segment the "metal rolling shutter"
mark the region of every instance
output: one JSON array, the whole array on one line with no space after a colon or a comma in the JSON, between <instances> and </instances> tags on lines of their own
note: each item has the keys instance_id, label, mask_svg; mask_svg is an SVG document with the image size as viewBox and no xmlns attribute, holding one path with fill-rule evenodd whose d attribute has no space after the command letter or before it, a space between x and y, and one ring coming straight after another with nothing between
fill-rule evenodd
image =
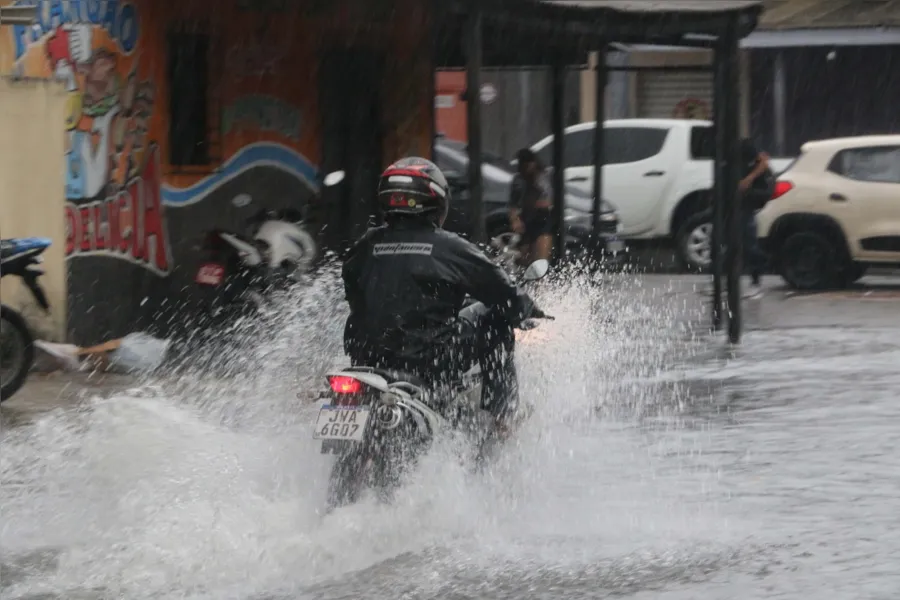
<instances>
[{"instance_id":1,"label":"metal rolling shutter","mask_svg":"<svg viewBox=\"0 0 900 600\"><path fill-rule=\"evenodd\" d=\"M696 118L708 118L712 116L713 85L711 73L665 72L645 72L639 74L638 89L638 117L647 118L674 118L676 107L683 101L689 99L701 100L707 106L708 115L700 115Z\"/></svg>"}]
</instances>

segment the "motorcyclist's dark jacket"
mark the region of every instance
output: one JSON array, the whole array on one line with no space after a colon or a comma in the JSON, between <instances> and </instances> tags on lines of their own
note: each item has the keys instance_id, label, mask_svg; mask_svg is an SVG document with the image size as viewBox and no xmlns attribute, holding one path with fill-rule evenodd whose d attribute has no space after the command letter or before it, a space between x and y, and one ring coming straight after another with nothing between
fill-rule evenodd
<instances>
[{"instance_id":1,"label":"motorcyclist's dark jacket","mask_svg":"<svg viewBox=\"0 0 900 600\"><path fill-rule=\"evenodd\" d=\"M458 330L457 315L462 308L467 295L504 312L511 326L515 326L531 314L533 304L526 294L520 292L503 270L488 259L477 247L458 236L419 220L399 219L389 225L371 229L349 250L342 272L346 295L351 311L344 333L344 348L351 357L359 355L359 351L393 361L421 361L440 356L440 349L454 343L454 337Z\"/></svg>"}]
</instances>

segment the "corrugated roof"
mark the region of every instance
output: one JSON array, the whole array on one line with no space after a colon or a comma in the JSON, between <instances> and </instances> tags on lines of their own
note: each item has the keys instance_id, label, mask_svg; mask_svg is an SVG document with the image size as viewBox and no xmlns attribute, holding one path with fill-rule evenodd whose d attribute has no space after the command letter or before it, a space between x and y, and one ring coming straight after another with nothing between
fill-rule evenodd
<instances>
[{"instance_id":1,"label":"corrugated roof","mask_svg":"<svg viewBox=\"0 0 900 600\"><path fill-rule=\"evenodd\" d=\"M759 29L767 30L845 28L846 27L900 27L900 0L764 0L765 9L761 17Z\"/></svg>"},{"instance_id":2,"label":"corrugated roof","mask_svg":"<svg viewBox=\"0 0 900 600\"><path fill-rule=\"evenodd\" d=\"M544 3L589 9L596 8L603 8L632 13L664 13L687 12L708 12L713 13L740 10L763 5L763 0L544 0Z\"/></svg>"}]
</instances>

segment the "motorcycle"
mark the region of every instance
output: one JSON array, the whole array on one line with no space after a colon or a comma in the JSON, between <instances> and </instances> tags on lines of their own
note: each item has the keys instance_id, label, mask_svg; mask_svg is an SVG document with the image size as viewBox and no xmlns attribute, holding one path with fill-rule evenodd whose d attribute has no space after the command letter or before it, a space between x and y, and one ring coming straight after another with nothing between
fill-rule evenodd
<instances>
[{"instance_id":1,"label":"motorcycle","mask_svg":"<svg viewBox=\"0 0 900 600\"><path fill-rule=\"evenodd\" d=\"M279 289L286 289L311 270L318 251L318 245L307 229L305 215L293 209L272 211L262 208L246 221L250 235L218 228L209 232L202 248L207 254L207 260L201 264L195 274L194 281L202 289L203 305L202 315L207 318L222 317L229 319L258 310L265 305L269 292ZM324 176L322 186L329 187L339 184L345 177L344 171L336 171ZM241 210L253 202L248 195L239 195L232 200L232 205Z\"/></svg>"},{"instance_id":2,"label":"motorcycle","mask_svg":"<svg viewBox=\"0 0 900 600\"><path fill-rule=\"evenodd\" d=\"M0 304L0 402L4 402L13 396L23 385L34 362L34 353L33 338L25 321L19 313L8 306ZM48 238L25 238L0 240L0 278L10 275L15 275L21 278L43 310L49 312L49 303L45 293L38 282L38 277L45 272L37 266L43 261L42 253L53 243Z\"/></svg>"},{"instance_id":3,"label":"motorcycle","mask_svg":"<svg viewBox=\"0 0 900 600\"><path fill-rule=\"evenodd\" d=\"M326 374L330 388L318 397L325 402L319 410L313 434L314 439L321 440L321 453L337 455L329 479L328 504L332 508L356 502L364 489L371 488L385 501L399 484L402 476L428 448L439 433L449 431L462 432L481 456L495 433L495 418L482 407L482 383L477 367L466 373L450 392L433 392L426 381L409 374L364 366L336 369ZM537 260L524 271L523 281L535 281L545 276L549 269L549 261ZM521 330L537 327L535 319L552 318L536 308L531 317L520 325ZM473 302L467 309L485 309L481 303Z\"/></svg>"}]
</instances>

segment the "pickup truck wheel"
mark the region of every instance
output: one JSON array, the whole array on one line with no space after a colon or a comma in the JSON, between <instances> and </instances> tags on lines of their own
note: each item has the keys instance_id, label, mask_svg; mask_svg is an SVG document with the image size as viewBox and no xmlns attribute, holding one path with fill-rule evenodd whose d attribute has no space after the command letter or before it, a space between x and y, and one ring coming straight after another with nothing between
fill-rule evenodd
<instances>
[{"instance_id":1,"label":"pickup truck wheel","mask_svg":"<svg viewBox=\"0 0 900 600\"><path fill-rule=\"evenodd\" d=\"M676 237L677 251L678 258L682 268L690 272L701 273L707 272L711 269L712 225L710 215L706 212L701 212L687 219L680 227Z\"/></svg>"},{"instance_id":2,"label":"pickup truck wheel","mask_svg":"<svg viewBox=\"0 0 900 600\"><path fill-rule=\"evenodd\" d=\"M828 289L838 283L837 278L835 255L836 251L833 244L825 237L815 232L808 231L792 234L781 247L778 258L781 275L790 286L799 290L807 291Z\"/></svg>"}]
</instances>

